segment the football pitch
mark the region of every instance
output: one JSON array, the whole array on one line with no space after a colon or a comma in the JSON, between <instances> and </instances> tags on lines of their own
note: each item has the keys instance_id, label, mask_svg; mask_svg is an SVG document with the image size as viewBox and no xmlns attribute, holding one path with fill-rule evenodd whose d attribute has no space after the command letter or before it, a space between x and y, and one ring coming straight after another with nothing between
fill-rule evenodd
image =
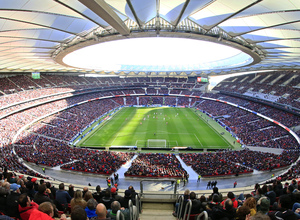
<instances>
[{"instance_id":1,"label":"football pitch","mask_svg":"<svg viewBox=\"0 0 300 220\"><path fill-rule=\"evenodd\" d=\"M112 116L110 119L105 121L76 145L82 147L87 147L136 146L140 148L151 147L164 147L168 148L177 147L189 147L203 149L215 149L232 148L233 138L228 138L229 134L224 129L211 119L204 115L194 109L186 108L160 107L124 107ZM227 138L224 137L226 132Z\"/></svg>"}]
</instances>

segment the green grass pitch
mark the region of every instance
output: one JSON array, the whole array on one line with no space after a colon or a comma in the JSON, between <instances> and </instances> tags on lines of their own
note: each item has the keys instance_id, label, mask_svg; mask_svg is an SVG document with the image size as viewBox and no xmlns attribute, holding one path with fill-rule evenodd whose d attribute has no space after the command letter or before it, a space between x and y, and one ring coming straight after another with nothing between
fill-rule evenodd
<instances>
[{"instance_id":1,"label":"green grass pitch","mask_svg":"<svg viewBox=\"0 0 300 220\"><path fill-rule=\"evenodd\" d=\"M166 140L166 147L169 148L176 146L182 147L205 148L227 148L231 147L232 140L228 140L218 133L221 132L213 129L206 117L201 118L195 109L166 107L153 107L149 108L145 107L124 107L112 117L103 123L86 137L78 143L78 146L85 147L96 147L127 146L148 147L147 140L152 139ZM219 126L220 131L225 131L224 129Z\"/></svg>"}]
</instances>

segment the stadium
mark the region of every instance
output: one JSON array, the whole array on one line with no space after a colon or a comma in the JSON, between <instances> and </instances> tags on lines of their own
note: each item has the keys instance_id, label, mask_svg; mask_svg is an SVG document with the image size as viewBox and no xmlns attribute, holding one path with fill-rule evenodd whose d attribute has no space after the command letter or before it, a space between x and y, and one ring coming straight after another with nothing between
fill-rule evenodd
<instances>
[{"instance_id":1,"label":"stadium","mask_svg":"<svg viewBox=\"0 0 300 220\"><path fill-rule=\"evenodd\" d=\"M61 183L74 185L77 190L87 189L96 196L95 186L100 185L103 191L98 202L105 204L107 210L112 208L103 201L105 189L117 188L121 197L133 185L139 198L133 198L134 206L144 210L142 215L136 214L129 219L175 219L172 215L175 203L182 204L181 195L187 190L195 192L198 201L203 194L208 204L212 201L212 189L217 186L226 199L228 192L233 192L237 198L239 194L252 192L256 183L262 186L253 193L253 197L268 197L269 185L276 192L276 202L292 187L295 194L298 189L300 132L300 112L299 13L300 3L296 0L286 0L278 2L267 0L228 1L224 0L180 0L176 1L166 0L77 0L5 0L0 3L1 18L0 35L0 129L1 169L0 212L16 219L25 219L19 214L17 202L14 210L7 202L13 193L2 194L7 185L14 192L12 185L17 186L19 193L29 193L27 186L31 181L38 192L39 179L57 187ZM201 207L197 213L190 213L186 216L175 210L175 218L200 219L218 219L212 210ZM65 208L60 211L70 215L70 200ZM60 206L54 195L50 201ZM287 182L286 190L278 188ZM296 198L292 204L300 203Z\"/></svg>"}]
</instances>

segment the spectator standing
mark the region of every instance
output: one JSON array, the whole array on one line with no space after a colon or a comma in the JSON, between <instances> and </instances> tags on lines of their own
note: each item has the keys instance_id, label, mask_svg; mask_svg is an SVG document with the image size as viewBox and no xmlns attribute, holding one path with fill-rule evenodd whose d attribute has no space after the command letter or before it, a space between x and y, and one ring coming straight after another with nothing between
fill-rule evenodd
<instances>
[{"instance_id":1,"label":"spectator standing","mask_svg":"<svg viewBox=\"0 0 300 220\"><path fill-rule=\"evenodd\" d=\"M114 179L115 183L118 183L119 179L119 174L118 173L114 173Z\"/></svg>"},{"instance_id":2,"label":"spectator standing","mask_svg":"<svg viewBox=\"0 0 300 220\"><path fill-rule=\"evenodd\" d=\"M201 179L201 175L198 175L197 183L198 181L199 183Z\"/></svg>"}]
</instances>

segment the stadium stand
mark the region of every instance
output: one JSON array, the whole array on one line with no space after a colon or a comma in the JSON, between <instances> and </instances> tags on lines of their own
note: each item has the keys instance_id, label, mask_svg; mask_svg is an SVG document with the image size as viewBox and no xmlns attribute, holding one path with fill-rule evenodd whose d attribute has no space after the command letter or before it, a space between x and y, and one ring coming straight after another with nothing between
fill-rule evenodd
<instances>
[{"instance_id":1,"label":"stadium stand","mask_svg":"<svg viewBox=\"0 0 300 220\"><path fill-rule=\"evenodd\" d=\"M188 175L186 171L182 168L180 163L174 154L147 153L143 154L139 154L137 158L132 162L131 167L126 171L124 175L126 176L137 177L161 177L168 178L177 177L182 178L187 176Z\"/></svg>"},{"instance_id":2,"label":"stadium stand","mask_svg":"<svg viewBox=\"0 0 300 220\"><path fill-rule=\"evenodd\" d=\"M298 150L299 145L295 139L283 129L249 112L224 104L207 100L199 102L197 98L161 96L165 94L184 95L195 95L220 99L240 105L261 113L290 127L300 125L299 117L279 109L273 108L267 105L223 94L211 94L185 90L195 86L195 81L191 80L187 81L180 78L176 80L159 78L136 78L119 80L115 78L101 78L96 81L80 77L54 76L42 75L42 79L36 82L36 89L28 88L35 85L29 80L6 79L5 91L14 90L13 94L0 96L1 106L14 106L0 111L2 116L15 110L19 111L0 120L1 138L1 154L6 156L1 159L1 167L12 171L37 176L41 175L25 167L19 159L20 158L27 162L51 167L58 166L69 171L102 174L113 174L123 164L131 159L136 153L126 153L75 148L69 146L68 141L92 121L108 111L124 104L131 105L142 104L146 105L159 104L164 104L172 106L194 106L213 117L217 117L219 122L227 126L247 145L281 148L286 149L282 154L278 155L250 150L234 151L225 151L206 153L180 153L182 160L202 176L212 176L233 175L253 172L253 170L272 170L286 167L295 163L285 174L277 177L277 181L291 180L298 177L299 172L298 151L290 151L290 149ZM126 176L139 177L148 177L181 178L188 175L173 154L139 154L126 172ZM142 82L148 85L168 85L174 89L170 90L163 87L161 89L147 88L153 96L129 96L125 94L145 94L145 90L139 87ZM43 118L31 126L29 130L24 131L19 134L12 149L11 143L17 131L34 120L48 114L52 115ZM71 108L67 106L104 96L125 96L91 101ZM123 87L109 91L101 90L111 85L119 85ZM209 215L213 215L211 211L203 205L203 210L207 211ZM211 203L211 198L206 197L204 204ZM94 89L90 89L90 84L95 85ZM39 105L29 108L28 107L37 103ZM25 103L15 105L21 101ZM98 112L91 111L98 108ZM55 115L50 113L58 111ZM12 152L13 148L17 155ZM130 87L140 85L135 88ZM37 98L38 100L30 101Z\"/></svg>"}]
</instances>

